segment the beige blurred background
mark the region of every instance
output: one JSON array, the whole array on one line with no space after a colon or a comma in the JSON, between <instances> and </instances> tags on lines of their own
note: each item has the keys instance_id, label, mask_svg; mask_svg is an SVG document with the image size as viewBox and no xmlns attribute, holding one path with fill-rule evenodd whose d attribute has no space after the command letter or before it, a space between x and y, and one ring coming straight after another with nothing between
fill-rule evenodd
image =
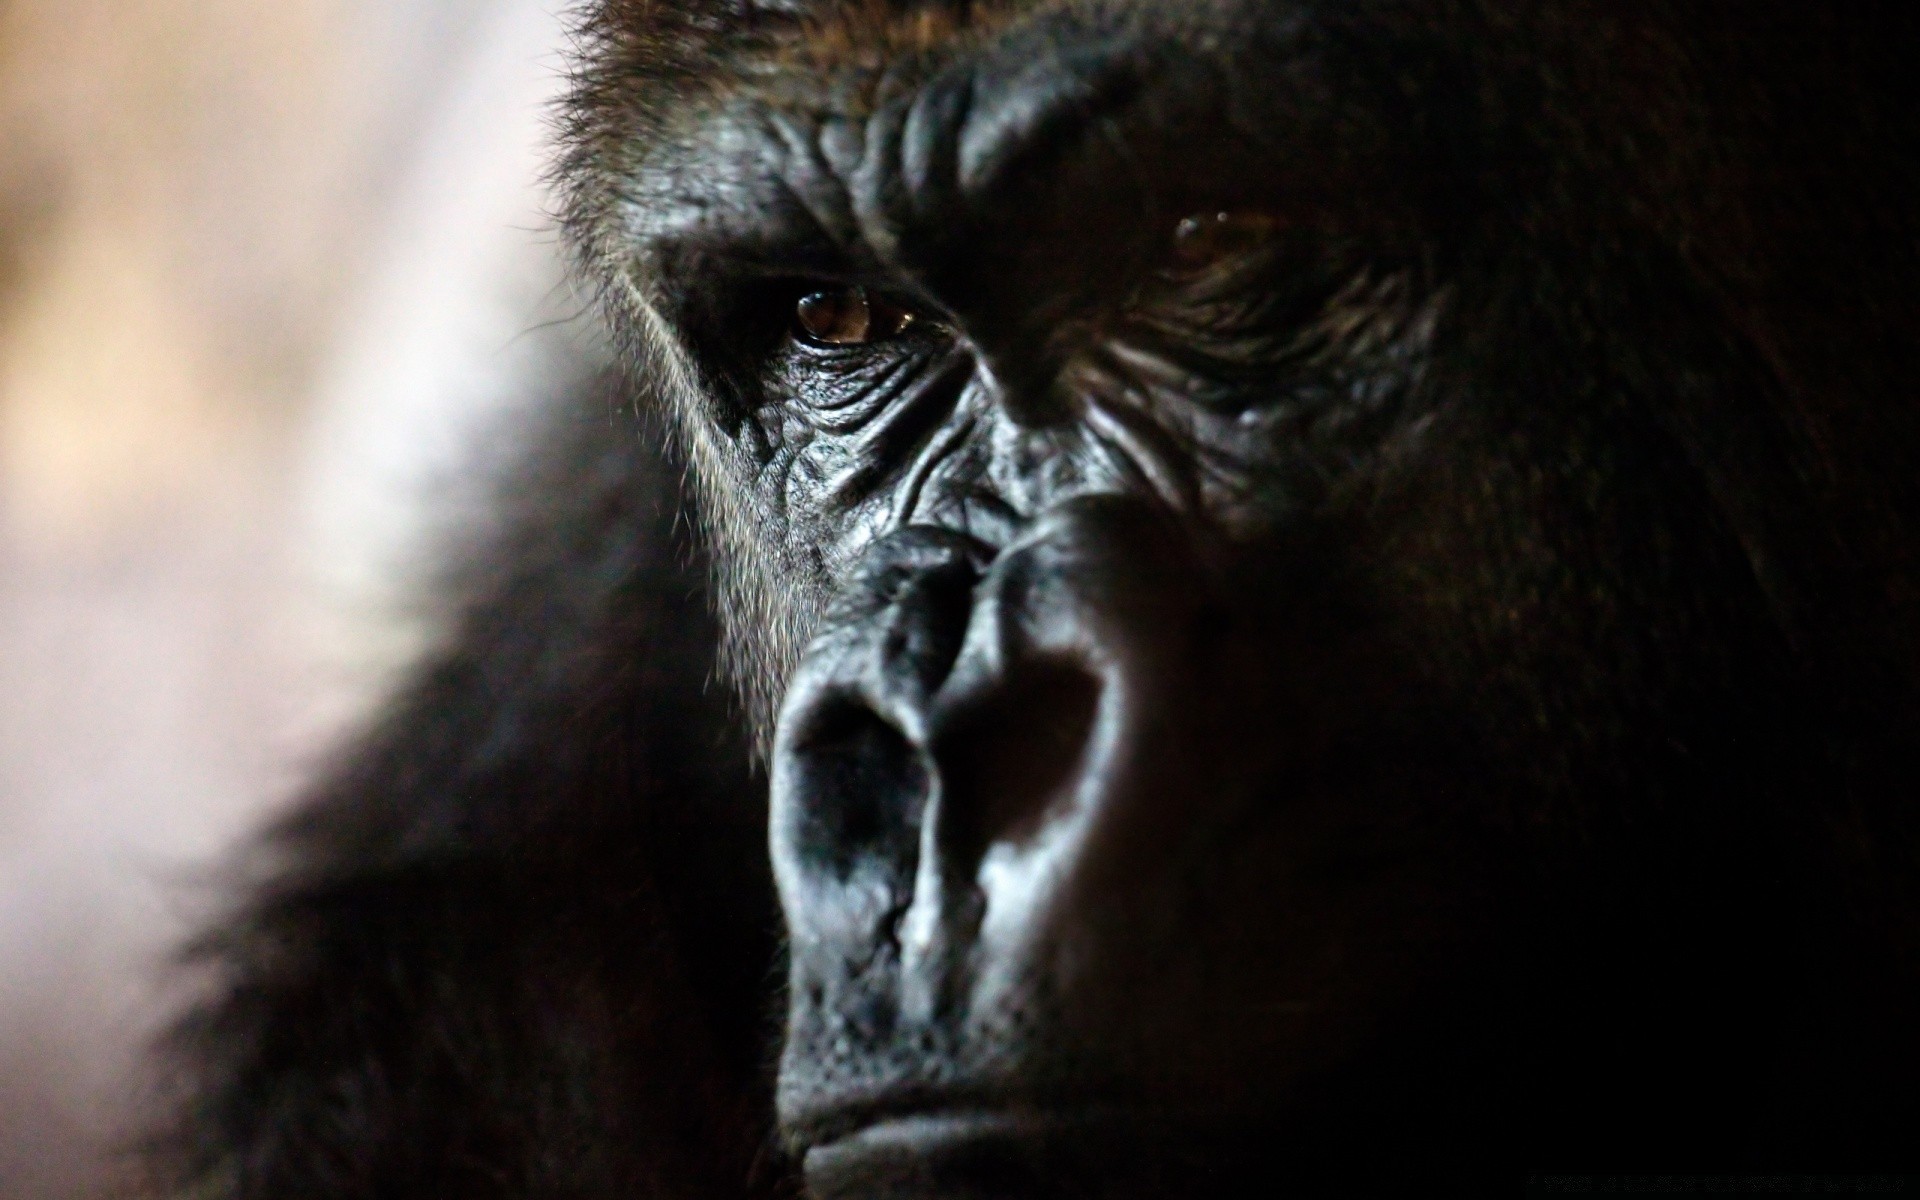
<instances>
[{"instance_id":1,"label":"beige blurred background","mask_svg":"<svg viewBox=\"0 0 1920 1200\"><path fill-rule=\"evenodd\" d=\"M536 378L579 369L595 352L559 273L539 187L545 106L559 83L557 0L0 0L0 1200L104 1195L137 1093L137 1048L178 993L163 967L168 949L209 905L210 866L288 794L329 737L364 708L425 634L405 589L433 529L461 507L458 464Z\"/></svg>"}]
</instances>

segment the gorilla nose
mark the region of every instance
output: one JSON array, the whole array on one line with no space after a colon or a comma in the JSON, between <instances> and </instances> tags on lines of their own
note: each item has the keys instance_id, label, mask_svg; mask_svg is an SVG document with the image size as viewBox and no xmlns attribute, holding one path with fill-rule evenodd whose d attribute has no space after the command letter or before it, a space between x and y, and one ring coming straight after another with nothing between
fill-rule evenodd
<instances>
[{"instance_id":1,"label":"gorilla nose","mask_svg":"<svg viewBox=\"0 0 1920 1200\"><path fill-rule=\"evenodd\" d=\"M1165 794L1182 775L1180 733L1199 590L1185 543L1157 512L1133 501L1105 497L1076 500L1045 515L996 559L972 540L934 529L908 528L880 544L836 607L796 676L775 741L773 859L792 938L796 982L828 986L888 961L899 972L895 1001L906 1020L933 1020L987 1000L995 980L1029 982L1046 943L1071 942L1077 914L1122 880L1131 845L1165 836Z\"/></svg>"}]
</instances>

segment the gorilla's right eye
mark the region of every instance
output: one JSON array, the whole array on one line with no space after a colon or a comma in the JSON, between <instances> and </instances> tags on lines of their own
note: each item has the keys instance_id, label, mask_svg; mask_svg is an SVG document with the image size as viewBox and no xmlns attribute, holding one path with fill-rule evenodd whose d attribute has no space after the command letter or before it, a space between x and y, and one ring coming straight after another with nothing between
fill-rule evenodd
<instances>
[{"instance_id":1,"label":"gorilla's right eye","mask_svg":"<svg viewBox=\"0 0 1920 1200\"><path fill-rule=\"evenodd\" d=\"M916 319L912 312L872 294L865 287L847 286L813 291L801 296L795 305L794 324L796 336L812 344L837 347L869 345L890 339L903 333Z\"/></svg>"}]
</instances>

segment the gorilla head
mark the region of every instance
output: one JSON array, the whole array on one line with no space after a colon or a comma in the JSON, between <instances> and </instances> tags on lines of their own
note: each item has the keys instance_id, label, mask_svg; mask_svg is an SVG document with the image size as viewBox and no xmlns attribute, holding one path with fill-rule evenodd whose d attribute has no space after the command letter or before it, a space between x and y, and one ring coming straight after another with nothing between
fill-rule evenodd
<instances>
[{"instance_id":1,"label":"gorilla head","mask_svg":"<svg viewBox=\"0 0 1920 1200\"><path fill-rule=\"evenodd\" d=\"M719 560L732 671L771 737L772 855L792 950L778 1119L824 1195L1072 1175L1095 1194L1194 1144L1305 1156L1318 1146L1484 1143L1736 1147L1810 1128L1809 1070L1850 1080L1846 1122L1873 1130L1854 1051L1893 1035L1841 1036L1846 1015L1891 1012L1884 917L1911 728L1914 254L1912 123L1882 90L1911 21L1828 18L1792 5L1146 2L662 4L612 1L591 21L570 142L568 220L644 381L674 412Z\"/></svg>"},{"instance_id":2,"label":"gorilla head","mask_svg":"<svg viewBox=\"0 0 1920 1200\"><path fill-rule=\"evenodd\" d=\"M278 837L283 865L207 946L227 985L188 1022L192 1195L266 1197L792 1195L795 1168L821 1199L1216 1195L1254 1168L1270 1188L1475 1167L1889 1166L1917 1122L1914 760L1920 655L1914 521L1920 518L1920 114L1904 98L1920 8L1759 0L1350 0L601 0L584 14L560 175L569 236L602 295L646 419L671 426L717 582L716 631L650 537L678 502L647 440L612 426L600 391L539 462L448 647ZM716 645L741 698L730 726L701 699ZM785 1008L777 1070L762 1005Z\"/></svg>"}]
</instances>

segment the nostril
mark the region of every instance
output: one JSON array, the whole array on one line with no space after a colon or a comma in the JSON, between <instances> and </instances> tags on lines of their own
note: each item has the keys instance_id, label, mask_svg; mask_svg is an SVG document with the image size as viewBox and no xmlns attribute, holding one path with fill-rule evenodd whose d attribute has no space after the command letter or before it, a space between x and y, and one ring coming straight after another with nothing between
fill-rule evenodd
<instances>
[{"instance_id":1,"label":"nostril","mask_svg":"<svg viewBox=\"0 0 1920 1200\"><path fill-rule=\"evenodd\" d=\"M1031 839L1071 802L1097 714L1101 683L1078 664L1057 660L1028 662L981 700L954 714L939 736L937 754L944 786L947 832L953 850L976 863L996 841L1018 845Z\"/></svg>"},{"instance_id":2,"label":"nostril","mask_svg":"<svg viewBox=\"0 0 1920 1200\"><path fill-rule=\"evenodd\" d=\"M917 855L919 822L930 784L918 753L903 734L856 697L825 700L793 744L788 764L793 794L798 802L795 848L803 862L844 882L862 862L881 861L889 873L911 873Z\"/></svg>"}]
</instances>

